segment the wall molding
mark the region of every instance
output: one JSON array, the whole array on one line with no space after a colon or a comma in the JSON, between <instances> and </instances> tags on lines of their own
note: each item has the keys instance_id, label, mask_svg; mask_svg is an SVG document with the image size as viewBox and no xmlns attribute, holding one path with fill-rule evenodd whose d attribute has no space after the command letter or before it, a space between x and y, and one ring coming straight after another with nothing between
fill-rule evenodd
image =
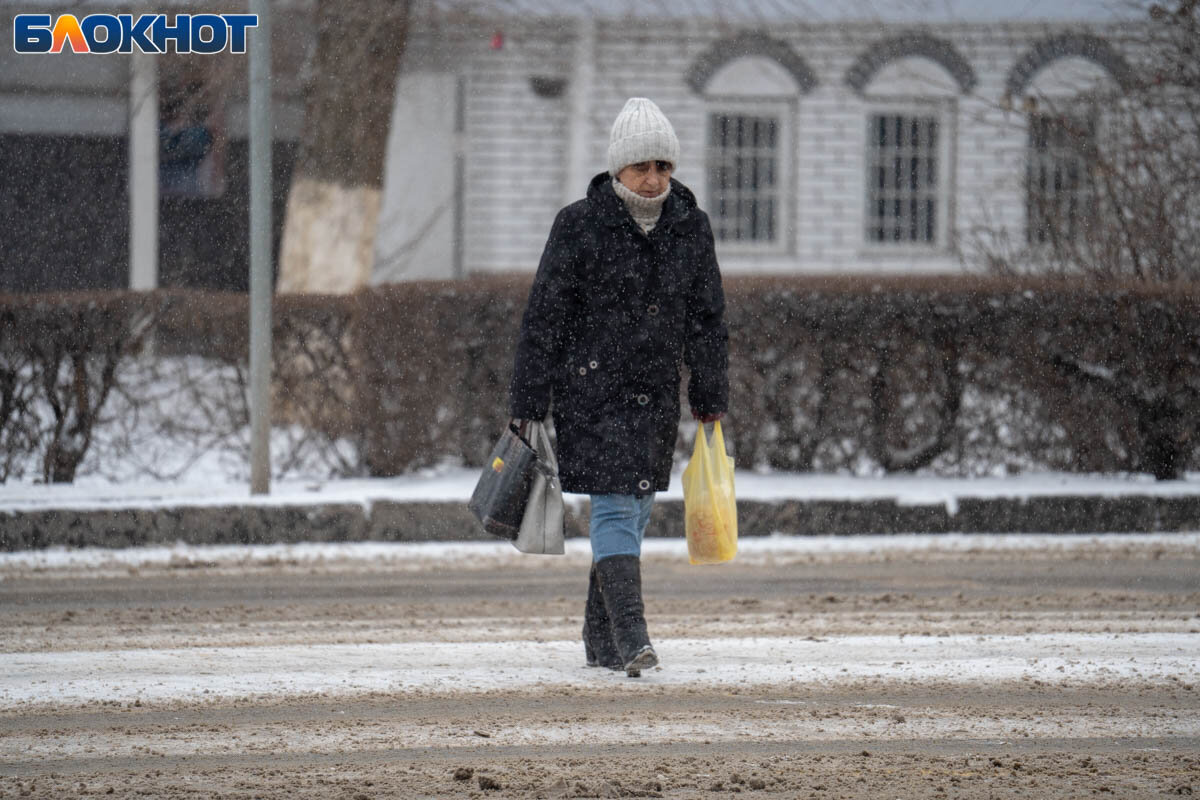
<instances>
[{"instance_id":1,"label":"wall molding","mask_svg":"<svg viewBox=\"0 0 1200 800\"><path fill-rule=\"evenodd\" d=\"M911 32L881 40L869 46L846 72L845 83L861 94L878 71L891 62L906 57L925 57L937 63L947 70L957 83L962 94L969 93L976 85L978 81L975 71L953 44L946 40L922 32Z\"/></svg>"},{"instance_id":2,"label":"wall molding","mask_svg":"<svg viewBox=\"0 0 1200 800\"><path fill-rule=\"evenodd\" d=\"M694 61L685 74L686 82L696 94L703 94L709 82L721 67L732 61L749 56L765 57L777 63L793 77L801 93L809 93L818 83L816 75L804 59L786 43L760 32L745 32L735 36L717 41Z\"/></svg>"},{"instance_id":3,"label":"wall molding","mask_svg":"<svg viewBox=\"0 0 1200 800\"><path fill-rule=\"evenodd\" d=\"M1068 33L1047 37L1038 41L1017 60L1008 74L1005 85L1008 98L1023 95L1038 72L1051 63L1061 58L1078 57L1091 61L1106 70L1123 90L1129 90L1134 84L1133 70L1125 59L1107 40L1091 34L1077 33Z\"/></svg>"}]
</instances>

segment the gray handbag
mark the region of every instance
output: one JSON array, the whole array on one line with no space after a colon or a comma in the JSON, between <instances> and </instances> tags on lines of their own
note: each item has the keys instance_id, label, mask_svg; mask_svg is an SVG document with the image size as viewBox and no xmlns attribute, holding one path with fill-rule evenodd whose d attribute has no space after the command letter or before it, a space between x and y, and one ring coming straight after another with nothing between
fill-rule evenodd
<instances>
[{"instance_id":1,"label":"gray handbag","mask_svg":"<svg viewBox=\"0 0 1200 800\"><path fill-rule=\"evenodd\" d=\"M526 505L517 536L513 541L514 546L523 553L540 554L564 554L564 500L559 480L557 460L552 449L546 426L540 422L531 422L528 431L528 440L537 455L533 470L533 475Z\"/></svg>"}]
</instances>

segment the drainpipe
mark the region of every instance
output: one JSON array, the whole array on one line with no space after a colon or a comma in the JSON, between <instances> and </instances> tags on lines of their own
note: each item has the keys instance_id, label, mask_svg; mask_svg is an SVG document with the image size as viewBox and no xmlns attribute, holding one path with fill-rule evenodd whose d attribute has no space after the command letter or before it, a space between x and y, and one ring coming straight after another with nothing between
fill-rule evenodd
<instances>
[{"instance_id":1,"label":"drainpipe","mask_svg":"<svg viewBox=\"0 0 1200 800\"><path fill-rule=\"evenodd\" d=\"M585 15L578 21L574 63L569 87L568 130L566 177L563 186L563 206L583 197L593 168L589 161L591 132L590 127L590 106L594 99L596 31L596 21L591 15Z\"/></svg>"}]
</instances>

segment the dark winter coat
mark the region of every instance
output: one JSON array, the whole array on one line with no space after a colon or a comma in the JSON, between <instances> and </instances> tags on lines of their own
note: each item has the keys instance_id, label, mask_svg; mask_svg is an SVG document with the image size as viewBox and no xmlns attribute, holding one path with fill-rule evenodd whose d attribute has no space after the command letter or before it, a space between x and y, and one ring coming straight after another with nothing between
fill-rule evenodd
<instances>
[{"instance_id":1,"label":"dark winter coat","mask_svg":"<svg viewBox=\"0 0 1200 800\"><path fill-rule=\"evenodd\" d=\"M658 223L648 235L637 225L605 173L592 179L586 198L562 209L555 220L538 269L521 326L510 393L510 411L514 418L542 420L552 405L561 481L564 491L594 494L643 494L668 488L680 413L681 363L689 367L688 403L697 414L724 412L727 406L727 330L723 320L724 298L709 220L687 188L673 179Z\"/></svg>"}]
</instances>

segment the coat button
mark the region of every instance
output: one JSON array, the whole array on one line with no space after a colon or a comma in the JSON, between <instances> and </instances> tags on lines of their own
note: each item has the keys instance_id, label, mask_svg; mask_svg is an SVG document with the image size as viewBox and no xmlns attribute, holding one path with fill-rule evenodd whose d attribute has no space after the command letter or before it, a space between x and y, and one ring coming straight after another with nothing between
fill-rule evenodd
<instances>
[{"instance_id":1,"label":"coat button","mask_svg":"<svg viewBox=\"0 0 1200 800\"><path fill-rule=\"evenodd\" d=\"M578 371L579 375L583 376L587 374L587 368L582 366L577 369L579 370Z\"/></svg>"},{"instance_id":2,"label":"coat button","mask_svg":"<svg viewBox=\"0 0 1200 800\"><path fill-rule=\"evenodd\" d=\"M644 406L648 404L649 400L649 396L645 394L641 394L637 396L637 400L638 404Z\"/></svg>"},{"instance_id":3,"label":"coat button","mask_svg":"<svg viewBox=\"0 0 1200 800\"><path fill-rule=\"evenodd\" d=\"M657 304L651 304L647 309L648 315L654 316L658 314L659 308Z\"/></svg>"},{"instance_id":4,"label":"coat button","mask_svg":"<svg viewBox=\"0 0 1200 800\"><path fill-rule=\"evenodd\" d=\"M646 479L642 479L638 485L640 490L645 491L649 490L650 486L650 482Z\"/></svg>"},{"instance_id":5,"label":"coat button","mask_svg":"<svg viewBox=\"0 0 1200 800\"><path fill-rule=\"evenodd\" d=\"M593 360L589 362L589 367L594 370L598 368L599 364L596 360Z\"/></svg>"}]
</instances>

